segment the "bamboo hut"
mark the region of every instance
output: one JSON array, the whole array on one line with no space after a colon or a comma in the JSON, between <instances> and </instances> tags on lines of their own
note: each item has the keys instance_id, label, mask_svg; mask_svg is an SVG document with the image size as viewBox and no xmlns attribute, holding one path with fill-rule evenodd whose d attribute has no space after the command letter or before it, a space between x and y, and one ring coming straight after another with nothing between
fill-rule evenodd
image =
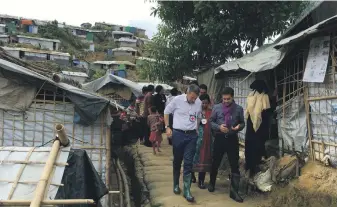
<instances>
[{"instance_id":1,"label":"bamboo hut","mask_svg":"<svg viewBox=\"0 0 337 207\"><path fill-rule=\"evenodd\" d=\"M336 129L337 123L335 116L337 110L336 77L336 31L337 17L335 12L336 2L314 2L304 11L302 16L282 35L273 44L264 46L249 54L232 62L227 63L214 69L202 72L198 77L198 82L210 85L210 94L215 96L220 93L221 88L228 85L234 88L237 95L246 96L245 92L239 91L246 91L251 79L262 79L266 81L276 96L276 111L277 119L276 124L278 143L281 155L286 151L307 153L311 158L336 166L337 162L336 143L337 133ZM234 75L239 79L236 83L232 82ZM238 97L238 103L245 106L244 102Z\"/></svg>"},{"instance_id":2,"label":"bamboo hut","mask_svg":"<svg viewBox=\"0 0 337 207\"><path fill-rule=\"evenodd\" d=\"M63 124L71 145L71 150L84 150L99 176L108 188L110 187L110 128L111 120L109 110L110 100L92 93L86 92L76 87L60 82L56 82L51 79L52 73L47 70L25 62L8 55L5 51L0 51L0 147L1 145L0 155L4 151L16 152L25 149L25 153L33 153L35 148L51 146L56 134L55 124ZM64 152L64 156L60 153L58 162L64 167L69 149ZM47 157L46 152L49 149L39 148L41 151L40 155L36 155L36 160L40 161L39 156ZM103 204L107 205L107 196L101 200ZM24 160L16 159L21 163L26 163L31 161ZM54 186L61 186L60 179ZM63 175L64 170L55 172ZM21 180L16 179L14 183L16 185ZM91 191L99 190L92 187ZM29 190L34 191L34 185ZM10 146L15 150L8 150ZM53 199L52 195L47 199ZM28 155L23 157L29 159ZM45 196L50 195L46 192ZM33 183L37 181L33 179ZM3 181L7 182L5 178Z\"/></svg>"}]
</instances>

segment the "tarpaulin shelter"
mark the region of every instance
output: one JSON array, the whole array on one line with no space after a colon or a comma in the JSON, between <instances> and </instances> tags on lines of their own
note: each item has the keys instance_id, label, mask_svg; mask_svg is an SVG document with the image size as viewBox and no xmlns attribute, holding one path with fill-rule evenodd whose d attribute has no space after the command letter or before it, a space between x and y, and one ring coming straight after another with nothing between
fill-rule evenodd
<instances>
[{"instance_id":1,"label":"tarpaulin shelter","mask_svg":"<svg viewBox=\"0 0 337 207\"><path fill-rule=\"evenodd\" d=\"M29 147L48 146L55 136L55 124L63 124L69 138L74 155L81 153L81 159L87 159L86 156L90 159L95 170L108 188L110 187L110 130L111 118L108 106L112 104L109 99L105 98L94 93L90 93L73 86L60 82L56 82L51 79L52 73L48 70L12 57L4 51L0 51L0 142L0 146L7 147ZM78 188L77 191L86 189L73 182L72 187ZM97 185L95 188L91 187L88 192L96 191L101 192ZM91 171L83 165L82 172ZM68 189L64 189L63 194L71 194ZM123 108L114 103L113 107ZM76 151L76 149L84 150L87 152ZM101 201L107 202L106 197ZM64 168L64 174L68 170ZM69 162L70 156L67 157Z\"/></svg>"},{"instance_id":2,"label":"tarpaulin shelter","mask_svg":"<svg viewBox=\"0 0 337 207\"><path fill-rule=\"evenodd\" d=\"M277 128L279 141L279 145L282 150L299 151L306 151L313 148L313 143L316 142L316 147L311 154L320 155L321 158L335 154L333 149L318 143L320 139L328 143L329 140L330 146L334 144L334 130L333 117L324 114L334 107L332 102L326 103L317 103L320 101L313 101L315 97L321 96L321 98L333 94L330 88L334 87L332 83L334 76L325 77L325 81L330 82L308 84L303 82L303 76L307 62L310 43L313 37L328 36L333 40L335 38L331 34L336 24L336 10L337 4L333 2L320 1L310 3L303 13L291 27L272 44L261 47L255 51L240 58L203 72L198 75L198 82L209 85L209 93L219 100L218 95L224 86L230 86L234 89L237 102L245 107L245 99L250 91L249 86L252 81L256 79L262 79L266 81L269 87L276 97L277 107L276 111L277 117ZM334 63L334 53L330 53L328 69L327 73ZM327 127L320 128L319 122L330 123ZM312 147L307 147L311 139ZM311 120L307 116L314 110L310 116ZM328 111L323 113L323 108ZM311 88L314 84L316 89ZM332 40L331 45L335 45ZM316 90L320 92L312 92Z\"/></svg>"},{"instance_id":3,"label":"tarpaulin shelter","mask_svg":"<svg viewBox=\"0 0 337 207\"><path fill-rule=\"evenodd\" d=\"M84 84L83 85L83 89L84 89L91 92L96 92L102 95L113 99L117 101L117 102L125 107L127 107L130 103L133 97L137 97L141 95L142 93L142 86L134 82L117 76L112 74L107 73L106 75L91 82Z\"/></svg>"}]
</instances>

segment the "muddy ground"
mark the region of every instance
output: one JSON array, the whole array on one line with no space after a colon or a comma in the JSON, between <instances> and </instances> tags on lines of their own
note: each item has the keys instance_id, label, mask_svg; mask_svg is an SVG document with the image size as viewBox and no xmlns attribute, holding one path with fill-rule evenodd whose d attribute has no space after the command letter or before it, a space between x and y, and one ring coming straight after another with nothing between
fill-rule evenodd
<instances>
[{"instance_id":1,"label":"muddy ground","mask_svg":"<svg viewBox=\"0 0 337 207\"><path fill-rule=\"evenodd\" d=\"M129 158L128 171L129 175L132 179L133 198L135 199L136 206L160 206L175 207L194 206L199 207L203 206L212 207L228 206L235 207L297 207L316 207L320 206L329 207L337 207L337 170L323 166L317 163L307 163L305 167L301 170L301 176L297 179L292 180L290 183L285 183L273 186L272 193L251 192L245 197L245 201L241 204L233 201L228 197L229 189L228 173L224 172L220 173L217 180L216 190L213 194L205 190L198 189L197 184L192 184L192 193L196 198L196 202L192 204L187 203L184 198L173 194L172 189L172 151L171 146L164 140L161 154L155 155L152 154L152 149L144 146L135 144L124 148L124 152Z\"/></svg>"}]
</instances>

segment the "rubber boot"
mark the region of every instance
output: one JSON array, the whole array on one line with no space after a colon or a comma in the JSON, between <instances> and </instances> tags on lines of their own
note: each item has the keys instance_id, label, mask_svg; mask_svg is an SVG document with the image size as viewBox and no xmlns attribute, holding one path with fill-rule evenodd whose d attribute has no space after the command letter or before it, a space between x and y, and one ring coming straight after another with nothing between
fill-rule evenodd
<instances>
[{"instance_id":1,"label":"rubber boot","mask_svg":"<svg viewBox=\"0 0 337 207\"><path fill-rule=\"evenodd\" d=\"M191 181L192 183L196 183L196 179L195 174L194 172L191 173L192 177L191 175Z\"/></svg>"},{"instance_id":2,"label":"rubber boot","mask_svg":"<svg viewBox=\"0 0 337 207\"><path fill-rule=\"evenodd\" d=\"M177 195L181 193L181 190L179 186L180 173L180 169L178 170L173 169L173 182L174 180L173 184L174 182L173 190L174 194L178 194Z\"/></svg>"},{"instance_id":3,"label":"rubber boot","mask_svg":"<svg viewBox=\"0 0 337 207\"><path fill-rule=\"evenodd\" d=\"M183 182L184 182L183 193L183 194L185 198L188 202L194 202L194 198L191 194L190 190L191 186L191 182L192 178L191 180L192 175L190 174L186 175L184 175Z\"/></svg>"},{"instance_id":4,"label":"rubber boot","mask_svg":"<svg viewBox=\"0 0 337 207\"><path fill-rule=\"evenodd\" d=\"M211 172L210 175L210 181L208 187L208 191L210 192L214 192L215 190L215 186L217 174L217 172Z\"/></svg>"},{"instance_id":5,"label":"rubber boot","mask_svg":"<svg viewBox=\"0 0 337 207\"><path fill-rule=\"evenodd\" d=\"M206 189L206 187L204 183L205 177L205 172L199 172L198 179L198 187L201 189Z\"/></svg>"},{"instance_id":6,"label":"rubber boot","mask_svg":"<svg viewBox=\"0 0 337 207\"><path fill-rule=\"evenodd\" d=\"M243 200L239 194L239 190L240 176L239 174L231 174L231 178L230 193L230 198L231 198L237 202L242 203L243 201Z\"/></svg>"}]
</instances>

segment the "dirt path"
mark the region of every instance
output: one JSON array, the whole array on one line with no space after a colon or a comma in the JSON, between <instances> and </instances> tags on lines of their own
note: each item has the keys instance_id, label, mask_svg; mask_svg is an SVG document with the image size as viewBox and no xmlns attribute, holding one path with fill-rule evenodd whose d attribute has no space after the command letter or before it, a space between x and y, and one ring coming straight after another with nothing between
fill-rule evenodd
<instances>
[{"instance_id":1,"label":"dirt path","mask_svg":"<svg viewBox=\"0 0 337 207\"><path fill-rule=\"evenodd\" d=\"M190 204L184 199L182 195L176 195L173 193L172 168L172 147L167 144L167 140L164 139L161 153L156 155L152 155L152 148L149 148L142 145L138 148L141 161L143 163L144 179L150 192L150 199L153 206L181 207L185 206L208 207L218 207L222 206L241 207L254 207L259 206L264 199L263 197L254 197L246 198L243 204L232 201L229 197L229 182L223 177L218 179L215 193L209 193L206 189L204 190L199 189L196 184L192 184L191 190L196 199L195 204ZM181 177L180 187L182 187L182 179ZM208 180L208 174L205 179Z\"/></svg>"}]
</instances>

